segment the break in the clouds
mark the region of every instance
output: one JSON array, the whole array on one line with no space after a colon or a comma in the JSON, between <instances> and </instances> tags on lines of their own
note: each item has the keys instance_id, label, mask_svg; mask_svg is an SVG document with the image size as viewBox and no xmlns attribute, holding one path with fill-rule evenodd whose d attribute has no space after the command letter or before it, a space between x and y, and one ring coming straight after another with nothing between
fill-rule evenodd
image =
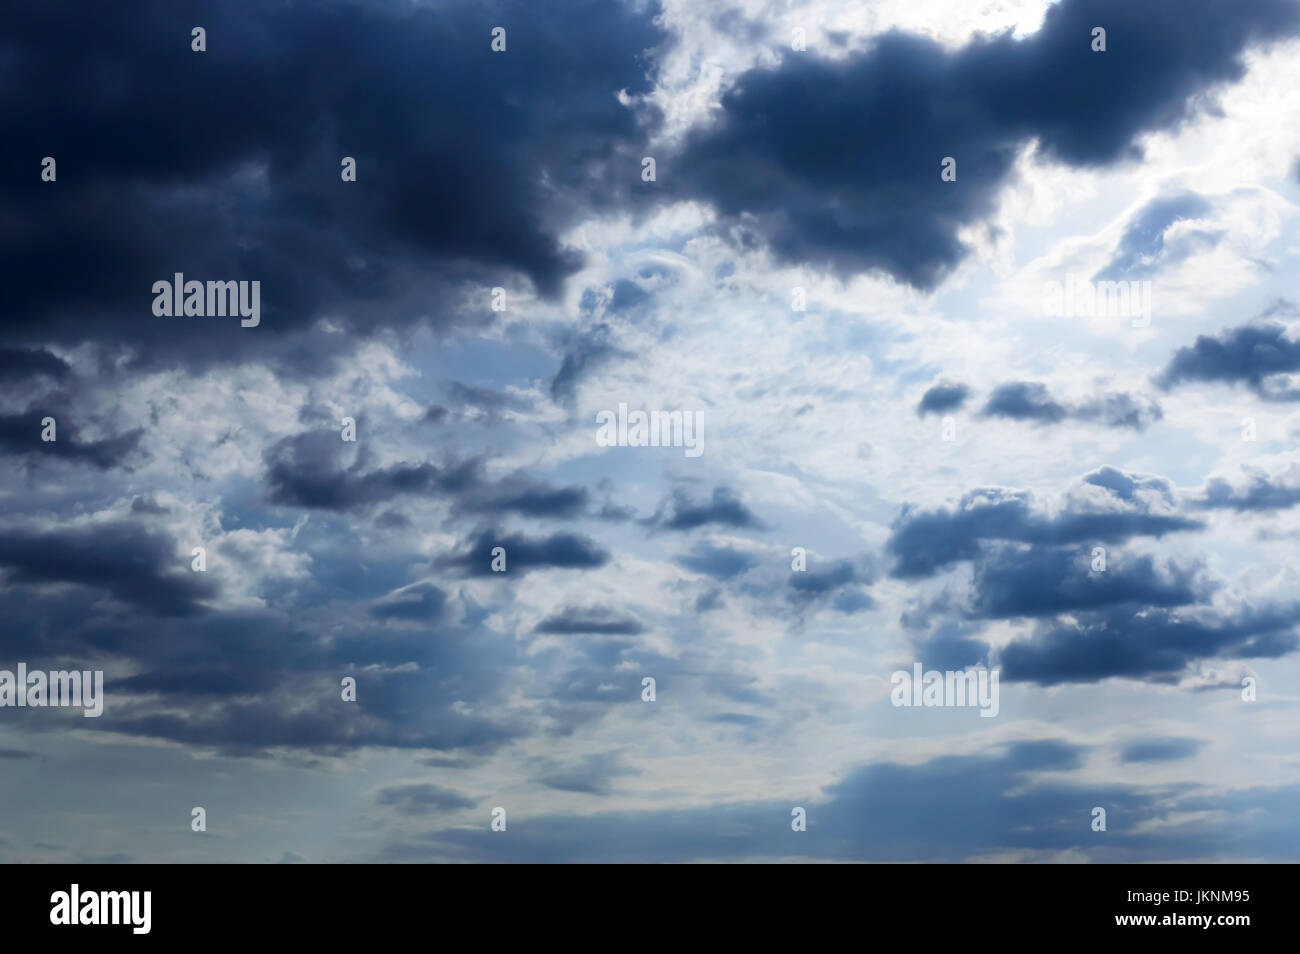
<instances>
[{"instance_id":1,"label":"break in the clouds","mask_svg":"<svg viewBox=\"0 0 1300 954\"><path fill-rule=\"evenodd\" d=\"M6 151L0 159L0 241L6 289L0 358L0 669L103 671L103 716L85 721L55 707L0 707L0 860L9 861L1296 861L1294 686L1300 675L1298 418L1300 261L1300 7L1291 0L1025 0L995 4L783 5L636 0L547 4L345 0L262 6L185 1L115 9L52 1L10 10L0 48ZM896 706L891 677L916 667L1001 673L996 717L961 706ZM258 281L259 321L153 313L153 284ZM706 422L699 453L601 442L602 415L622 406ZM1150 282L1149 315L1044 314L1051 286ZM195 804L209 808L206 836L187 827Z\"/></svg>"}]
</instances>

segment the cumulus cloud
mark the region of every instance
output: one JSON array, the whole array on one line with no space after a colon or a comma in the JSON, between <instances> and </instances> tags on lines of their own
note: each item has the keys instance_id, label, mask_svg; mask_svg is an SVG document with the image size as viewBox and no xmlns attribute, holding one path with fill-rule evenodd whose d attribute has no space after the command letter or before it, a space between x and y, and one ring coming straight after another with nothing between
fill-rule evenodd
<instances>
[{"instance_id":1,"label":"cumulus cloud","mask_svg":"<svg viewBox=\"0 0 1300 954\"><path fill-rule=\"evenodd\" d=\"M1066 404L1053 399L1045 385L1038 382L1008 382L995 387L981 412L984 416L1026 421L1044 425L1055 424L1067 419L1095 421L1109 427L1142 430L1164 415L1157 401L1147 398L1137 397L1126 392L1105 393L1074 404Z\"/></svg>"},{"instance_id":2,"label":"cumulus cloud","mask_svg":"<svg viewBox=\"0 0 1300 954\"><path fill-rule=\"evenodd\" d=\"M1280 323L1264 321L1228 329L1216 336L1198 336L1194 344L1177 350L1157 379L1160 386L1169 389L1195 382L1234 384L1243 385L1265 400L1288 401L1300 399L1300 388L1293 385L1289 377L1300 370L1300 343L1288 337L1286 327Z\"/></svg>"},{"instance_id":3,"label":"cumulus cloud","mask_svg":"<svg viewBox=\"0 0 1300 954\"><path fill-rule=\"evenodd\" d=\"M1124 0L1064 0L1048 8L1040 29L1027 37L979 36L955 50L901 30L878 35L867 49L838 59L787 53L777 66L749 69L723 94L717 118L694 133L676 164L684 180L676 191L701 199L754 232L783 260L827 266L842 275L876 270L920 288L933 288L969 251L958 232L990 215L1021 151L1033 140L1045 157L1074 166L1096 167L1138 157L1140 135L1176 126L1196 114L1199 93L1214 85L1241 78L1246 50L1300 29L1300 13L1286 0L1253 0L1229 10L1211 0L1162 0L1136 7ZM1087 41L1094 26L1104 22L1113 41L1103 57L1093 54ZM957 181L940 182L940 159L957 159Z\"/></svg>"},{"instance_id":4,"label":"cumulus cloud","mask_svg":"<svg viewBox=\"0 0 1300 954\"><path fill-rule=\"evenodd\" d=\"M986 543L1000 541L1055 545L1090 542L1119 542L1135 536L1161 537L1170 533L1203 528L1201 521L1174 513L1172 485L1164 479L1148 475L1130 475L1109 466L1085 476L1060 508L1051 512L1029 492L1002 488L988 488L967 492L955 506L923 510L907 504L895 521L885 549L894 559L891 575L903 578L927 577L957 562L977 559Z\"/></svg>"}]
</instances>

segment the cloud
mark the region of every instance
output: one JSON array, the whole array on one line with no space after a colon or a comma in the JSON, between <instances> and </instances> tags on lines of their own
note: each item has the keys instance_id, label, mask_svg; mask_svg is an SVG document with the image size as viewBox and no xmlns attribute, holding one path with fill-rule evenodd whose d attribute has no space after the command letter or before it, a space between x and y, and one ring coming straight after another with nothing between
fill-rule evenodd
<instances>
[{"instance_id":1,"label":"cloud","mask_svg":"<svg viewBox=\"0 0 1300 954\"><path fill-rule=\"evenodd\" d=\"M1093 420L1113 428L1127 428L1140 431L1163 418L1163 411L1159 404L1151 398L1134 396L1125 392L1106 393L1097 398L1086 401L1070 409L1070 416L1082 420Z\"/></svg>"},{"instance_id":2,"label":"cloud","mask_svg":"<svg viewBox=\"0 0 1300 954\"><path fill-rule=\"evenodd\" d=\"M745 573L757 564L757 560L750 554L734 548L716 545L706 542L696 543L689 553L678 557L676 562L686 569L722 580L728 580Z\"/></svg>"},{"instance_id":3,"label":"cloud","mask_svg":"<svg viewBox=\"0 0 1300 954\"><path fill-rule=\"evenodd\" d=\"M691 808L532 816L512 839L494 838L484 831L446 828L408 836L389 844L380 856L387 860L419 860L434 857L482 861L618 863L654 857L674 862L803 859L891 862L955 862L997 857L1033 860L1041 853L1069 853L1104 862L1194 859L1208 857L1288 860L1291 843L1289 807L1297 796L1296 786L1266 786L1221 793L1190 786L1172 791L1063 776L1081 769L1088 748L1048 738L1017 742L973 754L943 755L910 765L881 761L851 768L842 780L806 797L704 805ZM1097 838L1089 824L1094 804L1108 807L1106 838ZM795 835L790 832L791 805L805 807L809 828ZM1147 824L1182 813L1202 813L1195 823Z\"/></svg>"},{"instance_id":4,"label":"cloud","mask_svg":"<svg viewBox=\"0 0 1300 954\"><path fill-rule=\"evenodd\" d=\"M397 590L375 603L370 610L372 616L382 619L398 619L425 622L436 620L442 613L446 604L446 595L437 587L428 583L417 583Z\"/></svg>"},{"instance_id":5,"label":"cloud","mask_svg":"<svg viewBox=\"0 0 1300 954\"><path fill-rule=\"evenodd\" d=\"M600 366L626 353L610 344L612 333L609 324L601 323L591 329L577 335L565 348L562 362L551 383L552 399L558 403L571 402L582 378Z\"/></svg>"},{"instance_id":6,"label":"cloud","mask_svg":"<svg viewBox=\"0 0 1300 954\"><path fill-rule=\"evenodd\" d=\"M395 464L367 471L368 453L364 447L355 451L351 463L345 463L351 444L342 440L339 431L325 430L307 432L277 441L265 454L271 501L280 504L330 510L349 510L386 502L402 496L442 497L451 501L456 514L519 514L527 516L565 518L580 515L589 501L587 489L578 486L556 487L516 473L494 483L485 476L482 460L473 459L449 463L441 467L428 462Z\"/></svg>"},{"instance_id":7,"label":"cloud","mask_svg":"<svg viewBox=\"0 0 1300 954\"><path fill-rule=\"evenodd\" d=\"M1129 603L1147 606L1174 607L1205 601L1214 587L1200 577L1201 567L1183 567L1170 563L1160 566L1152 555L1113 554L1102 573L1092 571L1090 549L1008 545L991 547L975 565L967 615L978 618L1034 617Z\"/></svg>"},{"instance_id":8,"label":"cloud","mask_svg":"<svg viewBox=\"0 0 1300 954\"><path fill-rule=\"evenodd\" d=\"M620 752L613 751L585 756L577 763L557 763L549 761L538 778L539 782L549 788L564 791L603 796L612 794L614 780L619 777L641 775L640 770L626 765Z\"/></svg>"},{"instance_id":9,"label":"cloud","mask_svg":"<svg viewBox=\"0 0 1300 954\"><path fill-rule=\"evenodd\" d=\"M1264 400L1287 401L1300 399L1300 387L1293 386L1288 376L1300 371L1300 343L1287 337L1285 325L1272 322L1261 322L1228 329L1216 337L1200 335L1191 347L1179 348L1156 381L1162 388L1170 389L1189 382L1207 382L1245 385Z\"/></svg>"},{"instance_id":10,"label":"cloud","mask_svg":"<svg viewBox=\"0 0 1300 954\"><path fill-rule=\"evenodd\" d=\"M567 607L560 612L547 617L537 625L536 632L547 634L569 634L590 633L606 635L633 635L643 632L644 628L639 621L607 607Z\"/></svg>"},{"instance_id":11,"label":"cloud","mask_svg":"<svg viewBox=\"0 0 1300 954\"><path fill-rule=\"evenodd\" d=\"M457 510L469 513L505 514L513 513L536 517L570 518L582 513L589 501L589 493L585 488L577 486L556 487L516 474L496 484L483 486L470 485L457 506Z\"/></svg>"},{"instance_id":12,"label":"cloud","mask_svg":"<svg viewBox=\"0 0 1300 954\"><path fill-rule=\"evenodd\" d=\"M1163 416L1161 407L1151 399L1135 397L1125 392L1106 393L1075 405L1069 405L1058 402L1051 397L1045 385L1035 382L1007 382L996 387L981 412L985 416L1030 421L1037 424L1056 424L1068 418L1098 422L1110 427L1142 430Z\"/></svg>"},{"instance_id":13,"label":"cloud","mask_svg":"<svg viewBox=\"0 0 1300 954\"><path fill-rule=\"evenodd\" d=\"M464 488L477 472L476 461L440 468L426 462L417 464L403 463L368 471L363 469L367 458L365 449L357 450L354 462L344 467L343 459L352 445L343 441L338 430L307 432L283 439L268 449L265 455L267 468L266 477L270 499L277 504L334 510L344 510L387 501L401 495L452 492Z\"/></svg>"},{"instance_id":14,"label":"cloud","mask_svg":"<svg viewBox=\"0 0 1300 954\"><path fill-rule=\"evenodd\" d=\"M418 815L472 808L479 802L449 789L429 783L415 783L385 787L379 792L376 801L381 805L395 807L402 815Z\"/></svg>"},{"instance_id":15,"label":"cloud","mask_svg":"<svg viewBox=\"0 0 1300 954\"><path fill-rule=\"evenodd\" d=\"M444 327L471 320L459 302L465 282L477 283L487 312L486 289L525 277L542 295L555 295L582 259L558 237L583 215L624 202L637 180L647 120L618 100L650 92L648 50L663 41L655 5L580 1L546 13L525 2L431 6L379 1L246 8L242 3L149 3L130 19L60 1L17 11L7 24L7 81L0 103L16 141L36 142L59 162L57 184L46 183L16 154L0 160L0 220L26 223L0 240L0 254L22 280L10 293L11 335L71 342L105 337L138 348L139 360L201 363L243 356L324 315L360 330L379 310L392 325L423 319L430 298L445 302L430 321ZM160 319L151 315L151 284L178 271L195 280L261 280L263 317L255 331L220 320ZM190 51L190 27L202 21L210 38L205 54ZM507 53L491 51L491 28L508 23ZM341 157L356 158L357 182L340 181ZM42 89L42 109L24 106L21 89ZM340 339L310 341L318 349Z\"/></svg>"},{"instance_id":16,"label":"cloud","mask_svg":"<svg viewBox=\"0 0 1300 954\"><path fill-rule=\"evenodd\" d=\"M1102 612L1081 615L1077 620L1041 625L1031 638L1014 640L1001 649L1000 661L1004 681L1030 681L1045 686L1068 683L1086 683L1117 677L1172 682L1195 660L1207 658L1275 658L1293 651L1298 644L1293 628L1300 619L1300 606L1275 606L1257 609L1245 607L1230 613L1189 613L1174 609L1150 608L1116 608Z\"/></svg>"},{"instance_id":17,"label":"cloud","mask_svg":"<svg viewBox=\"0 0 1300 954\"><path fill-rule=\"evenodd\" d=\"M218 587L211 577L191 571L187 559L178 558L176 543L161 533L128 523L112 523L44 530L10 527L0 536L0 565L8 569L7 585L36 586L54 584L73 584L103 591L138 610L165 616L190 616L204 612L203 601L217 595Z\"/></svg>"},{"instance_id":18,"label":"cloud","mask_svg":"<svg viewBox=\"0 0 1300 954\"><path fill-rule=\"evenodd\" d=\"M970 394L970 389L966 385L959 383L938 383L929 388L923 396L917 407L917 412L920 417L932 413L939 413L959 409L965 402Z\"/></svg>"},{"instance_id":19,"label":"cloud","mask_svg":"<svg viewBox=\"0 0 1300 954\"><path fill-rule=\"evenodd\" d=\"M1176 241L1167 243L1166 236L1172 226L1186 219L1195 219L1207 216L1211 211L1210 203L1197 193L1187 192L1153 199L1135 214L1126 227L1111 261L1094 276L1094 280L1119 281L1147 278L1161 268L1180 263L1195 251L1214 246L1222 236L1222 232L1192 231L1178 237Z\"/></svg>"},{"instance_id":20,"label":"cloud","mask_svg":"<svg viewBox=\"0 0 1300 954\"><path fill-rule=\"evenodd\" d=\"M606 565L611 555L588 536L569 533L558 533L542 537L530 537L521 533L495 533L484 531L471 541L467 541L458 555L436 558L435 565L458 569L470 576L491 576L492 550L499 546L506 550L506 573L526 573L533 570L549 568L572 569L593 569Z\"/></svg>"},{"instance_id":21,"label":"cloud","mask_svg":"<svg viewBox=\"0 0 1300 954\"><path fill-rule=\"evenodd\" d=\"M1141 135L1176 126L1197 112L1208 89L1244 76L1244 53L1254 45L1295 34L1300 14L1287 0L1248 0L1229 9L1212 0L1155 0L1136 6L1124 0L1066 0L1048 7L1039 32L1019 39L1008 33L976 37L956 50L897 29L877 36L869 48L832 61L810 52L784 54L778 66L749 69L723 95L715 121L695 131L673 166L676 175L663 188L710 203L727 220L759 236L781 260L824 266L843 276L876 270L920 288L933 288L969 251L957 233L990 215L1021 151L1033 140L1044 157L1077 167L1100 167L1138 156ZM1090 50L1091 29L1101 22L1108 29L1109 47L1104 54ZM957 181L940 181L940 159L957 159Z\"/></svg>"},{"instance_id":22,"label":"cloud","mask_svg":"<svg viewBox=\"0 0 1300 954\"><path fill-rule=\"evenodd\" d=\"M747 508L730 488L722 486L715 488L710 499L702 502L694 501L687 492L679 488L660 504L653 516L646 521L648 525L675 531L687 531L710 525L752 529L765 529L765 525Z\"/></svg>"},{"instance_id":23,"label":"cloud","mask_svg":"<svg viewBox=\"0 0 1300 954\"><path fill-rule=\"evenodd\" d=\"M462 408L469 408L494 417L506 411L522 412L531 408L531 402L522 396L452 380L445 385L445 390L453 402ZM430 410L426 416L438 423L446 413L446 409L440 407Z\"/></svg>"},{"instance_id":24,"label":"cloud","mask_svg":"<svg viewBox=\"0 0 1300 954\"><path fill-rule=\"evenodd\" d=\"M997 387L986 403L982 413L986 416L1004 417L1019 420L1030 420L1040 423L1055 423L1064 419L1068 414L1063 406L1051 400L1044 385L1039 383L1019 382L1010 382Z\"/></svg>"},{"instance_id":25,"label":"cloud","mask_svg":"<svg viewBox=\"0 0 1300 954\"><path fill-rule=\"evenodd\" d=\"M986 642L970 637L959 624L950 622L939 627L932 635L916 644L918 654L917 659L925 668L952 671L973 667L987 662L989 646Z\"/></svg>"},{"instance_id":26,"label":"cloud","mask_svg":"<svg viewBox=\"0 0 1300 954\"><path fill-rule=\"evenodd\" d=\"M277 749L301 749L336 756L365 747L490 752L533 731L502 693L514 654L513 641L485 631L467 633L452 624L442 624L435 639L427 629L391 638L347 615L331 614L329 639L278 620L220 614L199 632L166 633L171 644L119 647L150 669L147 678L135 677L123 686L134 694L124 699L120 693L91 728L214 748L229 755L254 755ZM223 661L232 656L241 660L238 669L184 670L199 660ZM340 676L356 678L356 702L341 701ZM472 710L456 700L474 699Z\"/></svg>"},{"instance_id":27,"label":"cloud","mask_svg":"<svg viewBox=\"0 0 1300 954\"><path fill-rule=\"evenodd\" d=\"M84 440L72 416L62 410L47 412L33 408L24 413L9 415L0 414L0 451L22 456L31 461L54 459L88 463L103 471L123 466L138 450L145 431L140 427L127 432L96 440ZM55 440L43 441L44 419L52 416L55 421Z\"/></svg>"},{"instance_id":28,"label":"cloud","mask_svg":"<svg viewBox=\"0 0 1300 954\"><path fill-rule=\"evenodd\" d=\"M1194 501L1195 506L1205 509L1229 509L1239 513L1271 511L1290 508L1300 502L1300 465L1293 464L1285 471L1275 475L1260 473L1248 473L1244 484L1234 486L1227 480L1221 477L1211 478Z\"/></svg>"},{"instance_id":29,"label":"cloud","mask_svg":"<svg viewBox=\"0 0 1300 954\"><path fill-rule=\"evenodd\" d=\"M1120 758L1121 762L1126 764L1173 761L1192 757L1205 745L1204 741L1189 738L1165 737L1145 739L1132 742L1124 746Z\"/></svg>"},{"instance_id":30,"label":"cloud","mask_svg":"<svg viewBox=\"0 0 1300 954\"><path fill-rule=\"evenodd\" d=\"M57 380L67 377L71 369L67 362L45 349L16 348L0 347L0 381L15 381L40 376L44 376Z\"/></svg>"},{"instance_id":31,"label":"cloud","mask_svg":"<svg viewBox=\"0 0 1300 954\"><path fill-rule=\"evenodd\" d=\"M1134 536L1160 537L1168 533L1204 528L1202 522L1172 513L1172 486L1162 478L1127 474L1107 466L1084 477L1075 492L1057 512L1050 512L1027 492L1001 488L986 488L968 492L955 506L923 511L907 504L893 524L885 549L895 559L890 573L897 578L927 577L954 563L978 559L986 542L997 541L1058 545L1089 542L1119 542Z\"/></svg>"},{"instance_id":32,"label":"cloud","mask_svg":"<svg viewBox=\"0 0 1300 954\"><path fill-rule=\"evenodd\" d=\"M805 605L832 594L839 594L833 606L843 612L850 613L873 607L875 603L858 585L872 583L873 575L866 566L851 560L837 560L826 566L791 573L789 577L790 592L789 599L796 604Z\"/></svg>"}]
</instances>

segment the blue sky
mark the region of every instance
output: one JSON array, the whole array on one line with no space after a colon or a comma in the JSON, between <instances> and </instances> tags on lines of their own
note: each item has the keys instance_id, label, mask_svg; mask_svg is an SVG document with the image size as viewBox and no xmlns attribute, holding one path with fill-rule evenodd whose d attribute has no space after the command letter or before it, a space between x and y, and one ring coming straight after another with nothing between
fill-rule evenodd
<instances>
[{"instance_id":1,"label":"blue sky","mask_svg":"<svg viewBox=\"0 0 1300 954\"><path fill-rule=\"evenodd\" d=\"M0 353L0 669L103 669L104 716L54 708L0 708L0 858L6 861L295 862L400 861L1293 861L1300 859L1296 546L1300 530L1300 5L1290 0L885 2L143 3L127 18L77 4L29 4L0 39L7 149L0 159L0 238L7 290ZM261 321L154 315L150 286L179 272L191 280L260 281ZM1000 711L893 706L891 673L997 668ZM596 416L620 407L699 415L704 450L601 445ZM1150 294L1149 314L1052 312L1053 286L1130 281Z\"/></svg>"}]
</instances>

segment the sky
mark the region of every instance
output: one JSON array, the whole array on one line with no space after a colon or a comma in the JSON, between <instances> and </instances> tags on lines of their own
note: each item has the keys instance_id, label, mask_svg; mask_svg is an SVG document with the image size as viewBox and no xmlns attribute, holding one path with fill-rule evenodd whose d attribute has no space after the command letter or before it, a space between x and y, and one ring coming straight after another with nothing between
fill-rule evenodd
<instances>
[{"instance_id":1,"label":"sky","mask_svg":"<svg viewBox=\"0 0 1300 954\"><path fill-rule=\"evenodd\" d=\"M878 0L685 0L158 2L122 11L67 1L11 6L0 42L0 263L0 670L102 671L104 711L0 704L0 860L7 862L1292 862L1300 860L1300 557L1300 4L1292 0ZM897 705L894 672L999 674L997 709ZM258 283L257 314L169 314L176 273L188 281ZM600 422L652 410L695 423L692 445L640 446Z\"/></svg>"}]
</instances>

